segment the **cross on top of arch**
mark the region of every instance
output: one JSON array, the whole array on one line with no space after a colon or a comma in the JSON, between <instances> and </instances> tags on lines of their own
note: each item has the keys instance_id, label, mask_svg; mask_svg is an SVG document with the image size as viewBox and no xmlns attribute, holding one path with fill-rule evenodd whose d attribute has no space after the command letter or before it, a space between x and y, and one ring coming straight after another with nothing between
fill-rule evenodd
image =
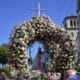
<instances>
[{"instance_id":1,"label":"cross on top of arch","mask_svg":"<svg viewBox=\"0 0 80 80\"><path fill-rule=\"evenodd\" d=\"M38 2L38 8L32 8L32 10L34 10L38 12L38 14L36 15L40 16L41 12L42 11L46 11L46 9L41 9L40 2Z\"/></svg>"}]
</instances>

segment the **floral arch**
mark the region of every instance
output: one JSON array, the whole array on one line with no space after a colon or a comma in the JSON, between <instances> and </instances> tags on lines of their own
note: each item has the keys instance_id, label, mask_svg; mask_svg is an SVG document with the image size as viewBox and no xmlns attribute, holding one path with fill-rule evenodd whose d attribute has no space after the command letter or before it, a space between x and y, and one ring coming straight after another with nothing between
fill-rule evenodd
<instances>
[{"instance_id":1,"label":"floral arch","mask_svg":"<svg viewBox=\"0 0 80 80\"><path fill-rule=\"evenodd\" d=\"M19 69L23 69L27 67L28 63L28 57L27 57L25 52L27 47L35 41L37 40L38 41L42 41L44 45L45 51L46 51L49 56L50 54L49 66L50 64L49 68L51 69L55 68L53 69L66 69L70 67L74 64L74 46L72 41L69 36L66 32L66 31L61 28L57 27L56 25L52 23L48 16L33 16L31 20L27 21L26 21L20 25L16 26L13 30L11 34L9 48L9 54L8 63L15 67L15 68ZM49 54L48 52L49 50Z\"/></svg>"}]
</instances>

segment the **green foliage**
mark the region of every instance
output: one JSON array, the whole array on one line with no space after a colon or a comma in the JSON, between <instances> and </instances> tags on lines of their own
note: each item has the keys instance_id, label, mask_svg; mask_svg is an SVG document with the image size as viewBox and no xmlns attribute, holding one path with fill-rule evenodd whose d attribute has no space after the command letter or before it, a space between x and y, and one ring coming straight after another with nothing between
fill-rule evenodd
<instances>
[{"instance_id":1,"label":"green foliage","mask_svg":"<svg viewBox=\"0 0 80 80\"><path fill-rule=\"evenodd\" d=\"M43 77L45 79L43 80L48 80L48 77L45 73Z\"/></svg>"},{"instance_id":2,"label":"green foliage","mask_svg":"<svg viewBox=\"0 0 80 80\"><path fill-rule=\"evenodd\" d=\"M15 70L15 68L11 66L6 66L2 68L0 68L0 72L4 72L5 75L9 76L11 70Z\"/></svg>"},{"instance_id":3,"label":"green foliage","mask_svg":"<svg viewBox=\"0 0 80 80\"><path fill-rule=\"evenodd\" d=\"M35 76L30 80L38 80L39 78L39 76Z\"/></svg>"},{"instance_id":4,"label":"green foliage","mask_svg":"<svg viewBox=\"0 0 80 80\"><path fill-rule=\"evenodd\" d=\"M76 69L79 73L80 71L80 66L77 66Z\"/></svg>"},{"instance_id":5,"label":"green foliage","mask_svg":"<svg viewBox=\"0 0 80 80\"><path fill-rule=\"evenodd\" d=\"M7 59L9 49L7 44L2 44L0 47L0 63L3 65L7 63L7 61L8 57Z\"/></svg>"},{"instance_id":6,"label":"green foliage","mask_svg":"<svg viewBox=\"0 0 80 80\"><path fill-rule=\"evenodd\" d=\"M48 80L48 75L46 74L42 74L40 75L33 75L35 76L30 79L33 80L40 80L38 79L44 80Z\"/></svg>"}]
</instances>

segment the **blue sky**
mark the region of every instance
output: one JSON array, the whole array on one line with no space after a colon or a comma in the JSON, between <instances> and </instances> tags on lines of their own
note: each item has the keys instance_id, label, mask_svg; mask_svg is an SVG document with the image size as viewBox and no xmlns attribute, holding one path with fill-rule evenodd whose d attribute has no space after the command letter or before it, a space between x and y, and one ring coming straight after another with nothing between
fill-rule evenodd
<instances>
[{"instance_id":1,"label":"blue sky","mask_svg":"<svg viewBox=\"0 0 80 80\"><path fill-rule=\"evenodd\" d=\"M36 8L39 0L0 0L0 44L9 42L9 39L11 31L13 28L13 26L23 22L24 21L30 19L32 16L37 14L38 13L29 9L34 8ZM75 15L76 13L76 0L40 0L41 4L41 8L44 8L48 11L42 12L42 14L46 14L46 15L50 16L51 20L57 24L60 25L62 25L62 20L63 22L64 17L69 16L72 14Z\"/></svg>"}]
</instances>

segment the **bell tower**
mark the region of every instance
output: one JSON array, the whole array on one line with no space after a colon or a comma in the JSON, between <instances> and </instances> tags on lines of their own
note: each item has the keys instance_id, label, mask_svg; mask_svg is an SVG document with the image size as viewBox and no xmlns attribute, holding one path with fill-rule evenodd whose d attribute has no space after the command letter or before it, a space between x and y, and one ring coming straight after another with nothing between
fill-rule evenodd
<instances>
[{"instance_id":1,"label":"bell tower","mask_svg":"<svg viewBox=\"0 0 80 80\"><path fill-rule=\"evenodd\" d=\"M77 16L75 16L71 15L73 16L68 16L64 18L63 25L66 31L67 33L68 31L68 33L75 42L77 38L78 28L77 22L78 24L77 20Z\"/></svg>"}]
</instances>

